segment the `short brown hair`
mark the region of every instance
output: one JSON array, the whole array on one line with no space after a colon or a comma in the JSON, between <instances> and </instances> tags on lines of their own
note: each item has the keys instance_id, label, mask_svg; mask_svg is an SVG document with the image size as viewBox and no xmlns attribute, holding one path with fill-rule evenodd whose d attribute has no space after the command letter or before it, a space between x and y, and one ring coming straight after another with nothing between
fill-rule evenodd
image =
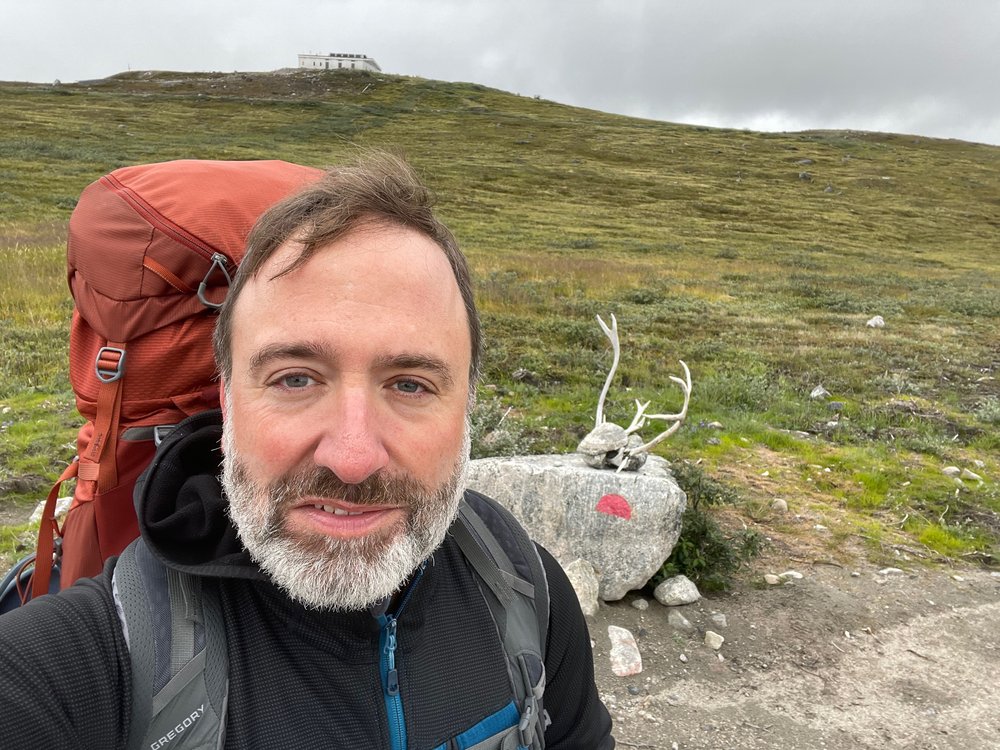
<instances>
[{"instance_id":1,"label":"short brown hair","mask_svg":"<svg viewBox=\"0 0 1000 750\"><path fill-rule=\"evenodd\" d=\"M441 247L451 267L465 305L471 341L470 396L478 379L481 351L480 323L473 296L469 268L453 234L432 212L433 194L419 179L409 164L398 156L380 152L367 155L353 164L331 169L319 180L267 210L258 220L248 237L246 251L220 312L213 339L214 352L219 371L228 383L232 375L232 340L233 311L242 289L248 280L255 277L266 262L291 237L302 243L301 253L279 275L289 272L307 262L317 250L367 223L386 223L411 228L427 236Z\"/></svg>"}]
</instances>

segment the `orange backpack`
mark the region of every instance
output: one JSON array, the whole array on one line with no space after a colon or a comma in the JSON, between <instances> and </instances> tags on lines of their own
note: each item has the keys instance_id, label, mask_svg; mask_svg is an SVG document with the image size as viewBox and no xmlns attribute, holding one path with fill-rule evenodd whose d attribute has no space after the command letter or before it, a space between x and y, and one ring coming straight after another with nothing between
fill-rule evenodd
<instances>
[{"instance_id":1,"label":"orange backpack","mask_svg":"<svg viewBox=\"0 0 1000 750\"><path fill-rule=\"evenodd\" d=\"M216 309L224 298L232 273L243 256L246 237L256 219L266 208L322 175L321 171L280 161L235 162L186 160L119 168L84 189L69 222L68 282L75 301L70 338L70 377L80 414L87 420L78 434L78 459L65 470L45 502L30 592L22 592L22 600L100 573L105 558L119 553L139 534L132 496L134 483L151 459L161 435L187 416L220 405L211 341ZM56 521L55 506L62 482L77 478L72 504L61 529Z\"/></svg>"}]
</instances>

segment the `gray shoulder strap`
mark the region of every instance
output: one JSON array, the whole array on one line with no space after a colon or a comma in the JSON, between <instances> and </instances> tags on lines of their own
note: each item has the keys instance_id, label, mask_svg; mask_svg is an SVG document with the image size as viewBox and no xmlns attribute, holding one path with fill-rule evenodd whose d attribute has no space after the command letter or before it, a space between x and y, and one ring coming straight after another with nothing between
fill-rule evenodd
<instances>
[{"instance_id":1,"label":"gray shoulder strap","mask_svg":"<svg viewBox=\"0 0 1000 750\"><path fill-rule=\"evenodd\" d=\"M484 585L481 590L495 621L508 662L508 670L521 715L518 729L519 745L537 750L544 747L544 735L547 719L542 703L545 684L544 662L548 628L548 584L538 550L518 521L495 501L468 490L459 508L459 515L451 530L451 534Z\"/></svg>"},{"instance_id":2,"label":"gray shoulder strap","mask_svg":"<svg viewBox=\"0 0 1000 750\"><path fill-rule=\"evenodd\" d=\"M218 599L209 582L168 568L158 561L140 539L124 550L117 562L113 578L113 594L131 658L132 678L132 707L127 750L215 750L223 747L228 690L228 661L224 628Z\"/></svg>"}]
</instances>

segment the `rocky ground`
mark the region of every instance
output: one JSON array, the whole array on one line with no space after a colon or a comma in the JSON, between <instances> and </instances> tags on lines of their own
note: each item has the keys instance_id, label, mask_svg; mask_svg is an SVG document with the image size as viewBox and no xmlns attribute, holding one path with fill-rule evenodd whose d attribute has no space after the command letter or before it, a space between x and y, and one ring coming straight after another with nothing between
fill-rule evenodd
<instances>
[{"instance_id":1,"label":"rocky ground","mask_svg":"<svg viewBox=\"0 0 1000 750\"><path fill-rule=\"evenodd\" d=\"M677 608L664 607L649 596L647 609L637 609L638 594L601 607L596 617L589 618L599 688L614 718L618 747L656 749L757 748L851 750L875 749L976 750L1000 747L1000 573L978 570L936 569L901 563L899 572L861 564L855 566L797 560L783 556L760 559L732 591ZM642 659L642 673L622 678L611 671L609 625L625 627L635 635ZM772 586L763 582L764 573L780 574L792 569L803 575ZM689 631L667 621L672 609L683 614L692 627ZM706 630L726 638L718 651L704 644Z\"/></svg>"}]
</instances>

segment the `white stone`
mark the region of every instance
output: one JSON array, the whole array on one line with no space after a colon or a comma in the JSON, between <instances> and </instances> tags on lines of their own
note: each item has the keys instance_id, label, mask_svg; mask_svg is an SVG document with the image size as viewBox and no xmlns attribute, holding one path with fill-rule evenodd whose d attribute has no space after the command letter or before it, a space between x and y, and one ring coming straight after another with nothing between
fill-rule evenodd
<instances>
[{"instance_id":1,"label":"white stone","mask_svg":"<svg viewBox=\"0 0 1000 750\"><path fill-rule=\"evenodd\" d=\"M724 636L709 630L705 632L705 640L704 638L705 645L717 651L721 648L725 640Z\"/></svg>"},{"instance_id":2,"label":"white stone","mask_svg":"<svg viewBox=\"0 0 1000 750\"><path fill-rule=\"evenodd\" d=\"M654 596L657 601L666 606L679 606L694 603L701 598L700 593L694 583L684 575L678 575L665 580L654 589Z\"/></svg>"},{"instance_id":3,"label":"white stone","mask_svg":"<svg viewBox=\"0 0 1000 750\"><path fill-rule=\"evenodd\" d=\"M599 605L598 599L599 585L599 579L591 563L582 559L576 559L564 568L568 578L575 591L583 613L587 616L594 616L598 613Z\"/></svg>"},{"instance_id":4,"label":"white stone","mask_svg":"<svg viewBox=\"0 0 1000 750\"><path fill-rule=\"evenodd\" d=\"M649 607L649 602L645 599L639 598L632 601L631 606L637 610L642 611L646 611Z\"/></svg>"},{"instance_id":5,"label":"white stone","mask_svg":"<svg viewBox=\"0 0 1000 750\"><path fill-rule=\"evenodd\" d=\"M622 599L627 592L644 586L669 556L680 533L686 497L670 473L668 463L660 457L651 455L640 471L619 473L590 468L579 454L554 455L480 459L470 462L467 483L469 487L492 497L510 510L525 525L531 536L563 564L578 558L589 560L600 573L600 600L611 601ZM629 518L597 510L598 503L610 496L623 499L629 511Z\"/></svg>"},{"instance_id":6,"label":"white stone","mask_svg":"<svg viewBox=\"0 0 1000 750\"><path fill-rule=\"evenodd\" d=\"M693 631L695 628L693 624L679 611L675 609L671 609L668 613L668 624L676 629L686 631Z\"/></svg>"},{"instance_id":7,"label":"white stone","mask_svg":"<svg viewBox=\"0 0 1000 750\"><path fill-rule=\"evenodd\" d=\"M765 582L769 585L778 585L782 583L782 579L778 576L773 574L765 574L764 577Z\"/></svg>"},{"instance_id":8,"label":"white stone","mask_svg":"<svg viewBox=\"0 0 1000 750\"><path fill-rule=\"evenodd\" d=\"M58 498L55 505L55 516L56 520L61 522L65 517L71 505L73 500L72 496ZM46 501L44 500L37 504L29 520L29 524L34 525L40 524Z\"/></svg>"},{"instance_id":9,"label":"white stone","mask_svg":"<svg viewBox=\"0 0 1000 750\"><path fill-rule=\"evenodd\" d=\"M962 472L960 468L956 466L947 466L942 469L942 473L950 477L959 477Z\"/></svg>"},{"instance_id":10,"label":"white stone","mask_svg":"<svg viewBox=\"0 0 1000 750\"><path fill-rule=\"evenodd\" d=\"M960 475L962 479L966 479L974 481L982 482L983 480L981 476L975 473L968 469L963 469Z\"/></svg>"},{"instance_id":11,"label":"white stone","mask_svg":"<svg viewBox=\"0 0 1000 750\"><path fill-rule=\"evenodd\" d=\"M786 513L788 510L788 506L787 501L781 498L776 498L778 499L773 500L770 506L773 511L781 513Z\"/></svg>"},{"instance_id":12,"label":"white stone","mask_svg":"<svg viewBox=\"0 0 1000 750\"><path fill-rule=\"evenodd\" d=\"M611 643L610 658L612 670L615 675L623 677L637 674L642 671L641 655L633 635L629 630L611 624L608 628L608 635Z\"/></svg>"},{"instance_id":13,"label":"white stone","mask_svg":"<svg viewBox=\"0 0 1000 750\"><path fill-rule=\"evenodd\" d=\"M728 624L726 615L722 613L712 613L710 617L712 623L718 627L723 628L727 627Z\"/></svg>"},{"instance_id":14,"label":"white stone","mask_svg":"<svg viewBox=\"0 0 1000 750\"><path fill-rule=\"evenodd\" d=\"M797 571L793 570L789 570L780 574L779 573L779 577L786 580L793 579L799 580L804 578L803 574Z\"/></svg>"},{"instance_id":15,"label":"white stone","mask_svg":"<svg viewBox=\"0 0 1000 750\"><path fill-rule=\"evenodd\" d=\"M872 328L882 328L885 326L885 322L882 316L875 316L867 321L866 326Z\"/></svg>"},{"instance_id":16,"label":"white stone","mask_svg":"<svg viewBox=\"0 0 1000 750\"><path fill-rule=\"evenodd\" d=\"M682 663L686 663L688 662L688 658L685 654L681 653L678 658Z\"/></svg>"},{"instance_id":17,"label":"white stone","mask_svg":"<svg viewBox=\"0 0 1000 750\"><path fill-rule=\"evenodd\" d=\"M810 398L814 399L825 398L831 395L822 385L819 385L815 388L814 388L810 394Z\"/></svg>"},{"instance_id":18,"label":"white stone","mask_svg":"<svg viewBox=\"0 0 1000 750\"><path fill-rule=\"evenodd\" d=\"M881 576L898 575L904 574L904 570L894 567L887 567L879 570L878 574Z\"/></svg>"}]
</instances>

